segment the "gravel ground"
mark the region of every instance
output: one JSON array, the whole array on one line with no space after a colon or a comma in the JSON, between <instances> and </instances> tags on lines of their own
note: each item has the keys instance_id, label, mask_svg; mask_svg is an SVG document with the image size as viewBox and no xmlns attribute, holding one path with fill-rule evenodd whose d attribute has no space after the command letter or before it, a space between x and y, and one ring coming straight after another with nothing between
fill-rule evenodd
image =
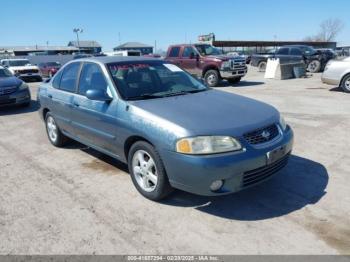
<instances>
[{"instance_id":1,"label":"gravel ground","mask_svg":"<svg viewBox=\"0 0 350 262\"><path fill-rule=\"evenodd\" d=\"M281 80L265 80L262 74L251 68L247 77L239 84L231 86L224 84L218 89L254 98L271 104L278 108L295 131L295 150L287 167L271 180L254 188L232 195L221 197L202 197L178 191L161 203L151 202L139 195L133 185L127 172L127 167L117 161L77 143L73 143L64 149L57 149L49 144L44 127L38 116L38 104L33 100L30 108L4 108L0 110L0 254L220 254L350 254L350 153L347 135L350 129L350 95L321 83L319 73L305 79ZM30 83L33 99L35 99L39 83Z\"/></svg>"}]
</instances>

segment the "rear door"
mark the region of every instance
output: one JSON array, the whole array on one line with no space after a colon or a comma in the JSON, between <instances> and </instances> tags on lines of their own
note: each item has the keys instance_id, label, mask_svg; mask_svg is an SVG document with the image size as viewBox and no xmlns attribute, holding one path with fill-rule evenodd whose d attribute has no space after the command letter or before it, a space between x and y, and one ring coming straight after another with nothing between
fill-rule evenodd
<instances>
[{"instance_id":1,"label":"rear door","mask_svg":"<svg viewBox=\"0 0 350 262\"><path fill-rule=\"evenodd\" d=\"M109 86L104 73L100 65L92 62L85 62L81 71L78 88L78 93L74 98L73 105L74 109L72 114L73 124L77 130L77 136L81 141L98 147L114 154L118 154L118 150L116 148L117 130L118 126L117 121L117 98L109 102L101 101L95 101L91 100L86 97L86 91L94 89L101 89L106 92L109 96L113 97L110 86Z\"/></svg>"},{"instance_id":2,"label":"rear door","mask_svg":"<svg viewBox=\"0 0 350 262\"><path fill-rule=\"evenodd\" d=\"M289 51L290 53L290 48L286 47L281 47L281 48L277 50L276 54L276 58L279 58L281 63L288 63L290 62L290 58Z\"/></svg>"},{"instance_id":3,"label":"rear door","mask_svg":"<svg viewBox=\"0 0 350 262\"><path fill-rule=\"evenodd\" d=\"M53 88L47 89L47 96L50 101L50 109L58 125L63 132L68 133L74 136L75 132L74 128L72 125L72 121L71 117L72 113L72 108L74 96L77 88L77 82L81 65L81 62L74 62L69 64L61 71L54 77L52 84Z\"/></svg>"}]
</instances>

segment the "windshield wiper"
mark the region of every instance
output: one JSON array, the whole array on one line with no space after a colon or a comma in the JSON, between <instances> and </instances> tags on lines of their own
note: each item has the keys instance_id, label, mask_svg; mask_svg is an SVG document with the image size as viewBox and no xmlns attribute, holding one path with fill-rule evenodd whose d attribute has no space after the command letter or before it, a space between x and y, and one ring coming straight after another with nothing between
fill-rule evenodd
<instances>
[{"instance_id":1,"label":"windshield wiper","mask_svg":"<svg viewBox=\"0 0 350 262\"><path fill-rule=\"evenodd\" d=\"M130 97L126 98L129 100L142 100L146 99L161 98L163 97L163 95L147 94L142 94L142 95Z\"/></svg>"}]
</instances>

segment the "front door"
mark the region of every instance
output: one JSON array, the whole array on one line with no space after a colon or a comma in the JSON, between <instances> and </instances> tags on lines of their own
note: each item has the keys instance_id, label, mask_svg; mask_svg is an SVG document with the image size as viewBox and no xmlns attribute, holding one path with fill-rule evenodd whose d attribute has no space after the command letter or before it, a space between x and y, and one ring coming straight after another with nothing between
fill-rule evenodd
<instances>
[{"instance_id":1,"label":"front door","mask_svg":"<svg viewBox=\"0 0 350 262\"><path fill-rule=\"evenodd\" d=\"M198 53L190 46L186 46L183 50L181 59L182 61L181 65L183 69L193 75L200 75L201 69L200 71L199 64L199 60L196 54Z\"/></svg>"}]
</instances>

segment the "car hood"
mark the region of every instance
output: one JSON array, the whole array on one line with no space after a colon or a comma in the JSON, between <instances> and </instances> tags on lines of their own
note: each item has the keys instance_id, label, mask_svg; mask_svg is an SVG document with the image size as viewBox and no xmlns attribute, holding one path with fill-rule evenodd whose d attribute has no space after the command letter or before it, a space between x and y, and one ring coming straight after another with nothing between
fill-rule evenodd
<instances>
[{"instance_id":1,"label":"car hood","mask_svg":"<svg viewBox=\"0 0 350 262\"><path fill-rule=\"evenodd\" d=\"M151 121L160 121L164 123L170 122L184 130L191 135L227 135L240 136L245 133L275 123L279 122L279 112L273 107L267 104L248 98L223 91L209 90L209 91L172 97L135 101L130 102L131 105L146 112L149 118L152 116L157 120L151 119ZM158 120L163 119L167 121Z\"/></svg>"},{"instance_id":2,"label":"car hood","mask_svg":"<svg viewBox=\"0 0 350 262\"><path fill-rule=\"evenodd\" d=\"M20 86L22 82L21 80L16 77L0 77L0 88L7 87Z\"/></svg>"}]
</instances>

